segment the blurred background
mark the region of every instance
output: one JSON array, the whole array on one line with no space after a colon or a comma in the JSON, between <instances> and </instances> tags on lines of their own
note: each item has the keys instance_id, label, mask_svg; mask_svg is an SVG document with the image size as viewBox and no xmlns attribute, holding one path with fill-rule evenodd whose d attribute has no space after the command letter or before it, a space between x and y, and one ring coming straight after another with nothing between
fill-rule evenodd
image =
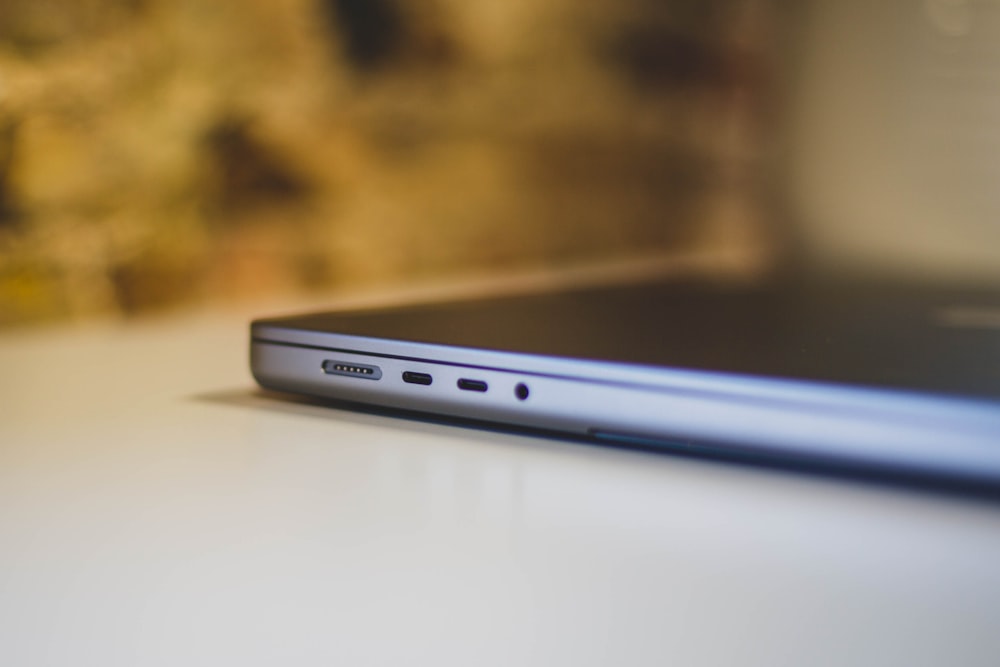
<instances>
[{"instance_id":1,"label":"blurred background","mask_svg":"<svg viewBox=\"0 0 1000 667\"><path fill-rule=\"evenodd\" d=\"M998 152L1000 132L1000 17L997 0L802 1L760 0L197 0L4 0L0 6L0 325L149 313L196 304L473 277L655 258L694 258L709 271L755 276L792 256L822 266L868 266L978 278L1000 273Z\"/></svg>"},{"instance_id":2,"label":"blurred background","mask_svg":"<svg viewBox=\"0 0 1000 667\"><path fill-rule=\"evenodd\" d=\"M0 324L145 312L196 302L431 280L704 251L737 269L752 264L764 231L751 203L761 117L767 104L773 23L767 3L756 0L677 2L645 0L514 0L478 2L439 0L4 0L0 7Z\"/></svg>"}]
</instances>

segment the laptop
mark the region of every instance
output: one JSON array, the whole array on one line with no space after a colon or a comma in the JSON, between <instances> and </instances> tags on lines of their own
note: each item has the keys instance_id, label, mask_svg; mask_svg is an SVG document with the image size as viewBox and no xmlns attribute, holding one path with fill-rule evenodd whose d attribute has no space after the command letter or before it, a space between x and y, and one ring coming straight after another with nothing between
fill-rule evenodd
<instances>
[{"instance_id":1,"label":"laptop","mask_svg":"<svg viewBox=\"0 0 1000 667\"><path fill-rule=\"evenodd\" d=\"M1000 485L1000 231L1000 189L994 186L1000 167L995 141L1000 125L990 82L1000 75L1000 3L896 2L874 8L859 0L812 0L795 10L794 61L782 101L779 155L774 160L783 220L791 221L793 240L772 269L746 279L669 272L495 296L263 319L251 323L250 351L253 376L265 388L399 411L524 428L612 444Z\"/></svg>"}]
</instances>

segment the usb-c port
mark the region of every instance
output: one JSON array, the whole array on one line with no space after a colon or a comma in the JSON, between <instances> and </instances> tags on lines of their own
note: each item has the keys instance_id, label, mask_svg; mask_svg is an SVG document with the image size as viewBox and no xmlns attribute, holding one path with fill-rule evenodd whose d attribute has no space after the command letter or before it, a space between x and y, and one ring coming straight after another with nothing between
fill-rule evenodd
<instances>
[{"instance_id":1,"label":"usb-c port","mask_svg":"<svg viewBox=\"0 0 1000 667\"><path fill-rule=\"evenodd\" d=\"M458 388L466 391L485 392L487 391L488 387L487 383L483 381L463 378L458 380L457 384Z\"/></svg>"},{"instance_id":2,"label":"usb-c port","mask_svg":"<svg viewBox=\"0 0 1000 667\"><path fill-rule=\"evenodd\" d=\"M431 385L433 381L431 374L407 371L402 374L403 381L407 383L421 385Z\"/></svg>"}]
</instances>

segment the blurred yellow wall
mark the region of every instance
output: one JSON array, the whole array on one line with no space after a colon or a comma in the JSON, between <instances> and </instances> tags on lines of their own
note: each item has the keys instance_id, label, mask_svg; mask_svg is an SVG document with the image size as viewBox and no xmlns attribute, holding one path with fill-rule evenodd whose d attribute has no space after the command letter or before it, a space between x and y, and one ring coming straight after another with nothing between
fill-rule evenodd
<instances>
[{"instance_id":1,"label":"blurred yellow wall","mask_svg":"<svg viewBox=\"0 0 1000 667\"><path fill-rule=\"evenodd\" d=\"M469 2L458 0L6 0L0 6L0 324L116 313L134 314L190 302L440 278L719 249L750 266L771 234L758 211L761 118L766 107L772 23L766 1L716 0L700 3L639 0L517 0Z\"/></svg>"}]
</instances>

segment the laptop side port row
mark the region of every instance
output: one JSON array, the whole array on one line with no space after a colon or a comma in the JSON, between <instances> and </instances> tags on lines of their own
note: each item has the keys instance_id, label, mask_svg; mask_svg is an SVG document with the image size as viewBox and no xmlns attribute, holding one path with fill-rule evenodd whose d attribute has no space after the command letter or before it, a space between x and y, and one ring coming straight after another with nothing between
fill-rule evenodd
<instances>
[{"instance_id":1,"label":"laptop side port row","mask_svg":"<svg viewBox=\"0 0 1000 667\"><path fill-rule=\"evenodd\" d=\"M325 360L322 364L322 369L326 374L354 377L373 380L379 380L382 376L381 370L378 366L361 364L351 362L331 360Z\"/></svg>"}]
</instances>

